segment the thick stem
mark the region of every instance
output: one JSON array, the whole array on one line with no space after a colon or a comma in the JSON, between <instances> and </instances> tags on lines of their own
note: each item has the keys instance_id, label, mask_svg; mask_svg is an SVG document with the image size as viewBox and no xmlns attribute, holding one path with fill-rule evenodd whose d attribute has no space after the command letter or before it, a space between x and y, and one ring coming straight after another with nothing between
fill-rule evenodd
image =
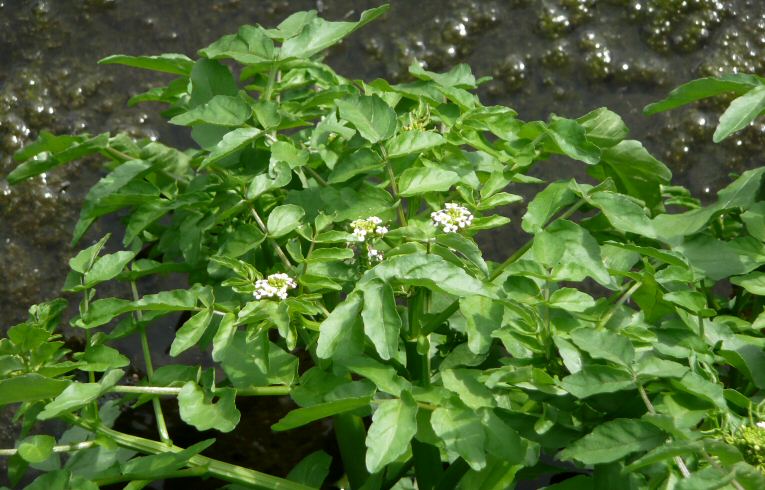
<instances>
[{"instance_id":1,"label":"thick stem","mask_svg":"<svg viewBox=\"0 0 765 490\"><path fill-rule=\"evenodd\" d=\"M138 309L135 313L136 319L139 323L140 340L148 379L152 381L154 374L153 364L145 326L140 324L142 320L142 311ZM158 431L161 440L165 443L171 445L172 441L169 434L161 405L161 401L157 398L153 398L152 404ZM137 286L135 281L131 281L131 289L134 301L138 301L140 297L138 293Z\"/></svg>"},{"instance_id":2,"label":"thick stem","mask_svg":"<svg viewBox=\"0 0 765 490\"><path fill-rule=\"evenodd\" d=\"M207 474L226 481L243 485L272 490L310 490L310 487L284 479L239 466L217 460L197 454L191 457L188 462L190 468L201 467L206 468ZM92 431L98 435L103 436L114 441L117 445L143 453L148 454L177 453L184 449L174 445L169 446L161 442L126 434L109 428L101 424L91 424L73 415L67 415L67 421Z\"/></svg>"},{"instance_id":3,"label":"thick stem","mask_svg":"<svg viewBox=\"0 0 765 490\"><path fill-rule=\"evenodd\" d=\"M121 482L132 481L150 482L159 478L155 475L147 474L135 473L136 474L118 475L95 480L95 483L100 486L113 485ZM196 467L168 472L161 475L162 480L203 476L207 473L207 469L202 466L196 466Z\"/></svg>"},{"instance_id":4,"label":"thick stem","mask_svg":"<svg viewBox=\"0 0 765 490\"><path fill-rule=\"evenodd\" d=\"M115 393L134 394L138 394L156 396L176 396L181 393L182 387L142 386L116 385L108 391ZM237 396L282 396L289 395L291 388L288 386L270 386L242 388L236 390Z\"/></svg>"},{"instance_id":5,"label":"thick stem","mask_svg":"<svg viewBox=\"0 0 765 490\"><path fill-rule=\"evenodd\" d=\"M362 419L358 416L345 413L333 417L336 437L340 453L349 483L351 489L361 489L364 484L370 475L366 468L365 457L366 449L365 445L366 431Z\"/></svg>"},{"instance_id":6,"label":"thick stem","mask_svg":"<svg viewBox=\"0 0 765 490\"><path fill-rule=\"evenodd\" d=\"M82 442L64 445L58 445L53 447L52 452L57 453L62 453L76 451L82 449L86 449L94 446L97 444L96 441L84 441ZM8 457L16 455L19 449L13 448L11 449L0 449L0 457Z\"/></svg>"}]
</instances>

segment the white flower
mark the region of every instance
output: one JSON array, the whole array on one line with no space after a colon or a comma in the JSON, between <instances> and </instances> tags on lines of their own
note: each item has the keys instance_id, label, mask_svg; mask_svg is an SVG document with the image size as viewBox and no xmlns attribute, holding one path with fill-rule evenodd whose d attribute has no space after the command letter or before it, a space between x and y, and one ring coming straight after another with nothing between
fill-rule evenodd
<instances>
[{"instance_id":1,"label":"white flower","mask_svg":"<svg viewBox=\"0 0 765 490\"><path fill-rule=\"evenodd\" d=\"M360 219L356 220L351 223L352 230L355 240L361 242L366 241L367 238L383 237L388 231L388 227L382 226L382 219L376 216L372 216L365 219Z\"/></svg>"},{"instance_id":2,"label":"white flower","mask_svg":"<svg viewBox=\"0 0 765 490\"><path fill-rule=\"evenodd\" d=\"M256 281L255 286L254 297L258 300L265 298L272 298L275 296L283 300L287 298L288 294L288 289L293 289L297 287L297 285L295 281L285 273L270 274L266 279L260 279Z\"/></svg>"},{"instance_id":3,"label":"white flower","mask_svg":"<svg viewBox=\"0 0 765 490\"><path fill-rule=\"evenodd\" d=\"M368 258L371 262L378 261L378 262L383 260L384 256L382 251L370 247L369 249L368 247Z\"/></svg>"},{"instance_id":4,"label":"white flower","mask_svg":"<svg viewBox=\"0 0 765 490\"><path fill-rule=\"evenodd\" d=\"M760 421L755 424L756 426L762 429L765 429L765 421Z\"/></svg>"},{"instance_id":5,"label":"white flower","mask_svg":"<svg viewBox=\"0 0 765 490\"><path fill-rule=\"evenodd\" d=\"M444 209L431 213L431 217L435 228L442 227L444 232L449 233L458 231L471 225L474 217L468 209L455 203L446 203Z\"/></svg>"}]
</instances>

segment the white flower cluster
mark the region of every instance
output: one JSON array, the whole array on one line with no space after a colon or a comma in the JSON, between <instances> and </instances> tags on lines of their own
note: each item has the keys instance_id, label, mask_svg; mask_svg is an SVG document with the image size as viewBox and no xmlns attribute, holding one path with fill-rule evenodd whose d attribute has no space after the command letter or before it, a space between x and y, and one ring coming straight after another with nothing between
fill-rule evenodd
<instances>
[{"instance_id":1,"label":"white flower cluster","mask_svg":"<svg viewBox=\"0 0 765 490\"><path fill-rule=\"evenodd\" d=\"M756 425L758 428L765 429L765 423L764 421L760 421L756 423Z\"/></svg>"},{"instance_id":2,"label":"white flower cluster","mask_svg":"<svg viewBox=\"0 0 765 490\"><path fill-rule=\"evenodd\" d=\"M446 203L444 209L431 213L431 217L435 228L442 227L444 232L448 233L452 232L456 232L470 225L474 218L471 212L466 208L455 203Z\"/></svg>"},{"instance_id":3,"label":"white flower cluster","mask_svg":"<svg viewBox=\"0 0 765 490\"><path fill-rule=\"evenodd\" d=\"M354 220L351 224L353 230L352 232L357 241L362 242L371 237L382 237L389 231L387 227L382 226L382 220L376 216L372 216L365 219Z\"/></svg>"},{"instance_id":4,"label":"white flower cluster","mask_svg":"<svg viewBox=\"0 0 765 490\"><path fill-rule=\"evenodd\" d=\"M285 273L270 274L266 279L260 279L256 281L254 295L257 300L264 298L273 298L275 295L281 299L286 299L288 294L288 289L294 289L297 285L295 281Z\"/></svg>"},{"instance_id":5,"label":"white flower cluster","mask_svg":"<svg viewBox=\"0 0 765 490\"><path fill-rule=\"evenodd\" d=\"M383 260L384 256L382 251L369 247L368 250L368 258L370 262L374 262L375 261L379 262Z\"/></svg>"}]
</instances>

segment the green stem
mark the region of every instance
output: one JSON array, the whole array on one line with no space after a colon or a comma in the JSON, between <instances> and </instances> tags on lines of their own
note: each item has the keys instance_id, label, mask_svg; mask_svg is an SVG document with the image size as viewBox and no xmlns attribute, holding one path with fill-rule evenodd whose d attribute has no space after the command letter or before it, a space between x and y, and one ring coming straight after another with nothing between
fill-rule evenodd
<instances>
[{"instance_id":1,"label":"green stem","mask_svg":"<svg viewBox=\"0 0 765 490\"><path fill-rule=\"evenodd\" d=\"M612 306L599 322L597 326L598 329L603 329L607 324L619 308L642 286L642 281L636 281L631 287L626 290Z\"/></svg>"},{"instance_id":2,"label":"green stem","mask_svg":"<svg viewBox=\"0 0 765 490\"><path fill-rule=\"evenodd\" d=\"M366 448L365 443L366 435L366 431L361 417L347 413L337 415L333 417L336 438L341 456L348 480L352 489L361 489L364 484L370 475L366 468L365 458Z\"/></svg>"},{"instance_id":3,"label":"green stem","mask_svg":"<svg viewBox=\"0 0 765 490\"><path fill-rule=\"evenodd\" d=\"M93 447L98 444L96 441L84 441L82 442L64 445L58 445L53 447L52 452L55 453L61 453L70 452ZM11 449L0 449L0 457L9 457L18 454L18 448L13 448Z\"/></svg>"},{"instance_id":4,"label":"green stem","mask_svg":"<svg viewBox=\"0 0 765 490\"><path fill-rule=\"evenodd\" d=\"M138 309L135 313L136 319L139 323L140 340L148 379L152 381L154 374L153 364L145 326L141 324L142 318L142 311ZM169 434L161 405L161 401L157 398L153 398L152 404L158 431L161 440L168 445L172 445L172 441ZM138 302L140 297L138 293L137 286L135 281L131 281L131 289L134 301Z\"/></svg>"},{"instance_id":5,"label":"green stem","mask_svg":"<svg viewBox=\"0 0 765 490\"><path fill-rule=\"evenodd\" d=\"M134 394L139 394L157 396L177 396L182 391L181 387L142 386L141 386L116 385L108 391L115 393ZM253 387L236 389L237 396L282 396L289 395L291 390L289 386L276 385L278 386L273 386Z\"/></svg>"},{"instance_id":6,"label":"green stem","mask_svg":"<svg viewBox=\"0 0 765 490\"><path fill-rule=\"evenodd\" d=\"M279 67L278 63L274 62L271 66L268 76L267 84L265 90L263 94L263 100L269 101L273 95L273 91L276 79L277 73L279 71Z\"/></svg>"},{"instance_id":7,"label":"green stem","mask_svg":"<svg viewBox=\"0 0 765 490\"><path fill-rule=\"evenodd\" d=\"M271 490L316 490L301 484L246 468L217 460L197 454L188 459L188 467L206 467L206 473L214 477L233 483ZM150 454L177 453L184 449L174 445L169 446L161 442L126 434L109 428L101 424L91 424L80 418L70 414L65 417L69 422L92 431L99 435L114 441L117 445L143 453Z\"/></svg>"},{"instance_id":8,"label":"green stem","mask_svg":"<svg viewBox=\"0 0 765 490\"><path fill-rule=\"evenodd\" d=\"M158 477L149 473L144 474L138 473L133 473L126 475L117 475L110 477L103 478L95 480L95 483L99 486L111 485L122 482L139 480L150 482L158 479ZM196 477L202 476L207 473L207 469L202 466L194 466L196 467L168 472L161 475L161 479L163 480L179 478Z\"/></svg>"},{"instance_id":9,"label":"green stem","mask_svg":"<svg viewBox=\"0 0 765 490\"><path fill-rule=\"evenodd\" d=\"M274 248L277 255L288 270L294 271L294 268L283 250L275 239L269 237L269 241ZM251 212L258 226L264 234L268 235L268 230L266 225L261 218L251 203L249 203Z\"/></svg>"},{"instance_id":10,"label":"green stem","mask_svg":"<svg viewBox=\"0 0 765 490\"><path fill-rule=\"evenodd\" d=\"M657 413L655 409L642 384L635 380L639 393L644 404L649 413L653 415ZM672 459L678 467L680 471L684 478L689 478L691 474L683 460L680 456L676 456Z\"/></svg>"},{"instance_id":11,"label":"green stem","mask_svg":"<svg viewBox=\"0 0 765 490\"><path fill-rule=\"evenodd\" d=\"M402 198L399 196L399 192L395 177L395 174L391 164L387 156L387 153L383 145L380 145L380 149L384 162L390 182L391 189L394 199L398 201L397 209L401 226L407 226L408 222L404 211Z\"/></svg>"},{"instance_id":12,"label":"green stem","mask_svg":"<svg viewBox=\"0 0 765 490\"><path fill-rule=\"evenodd\" d=\"M313 178L318 182L320 186L324 187L328 186L328 182L314 169L308 166L304 167Z\"/></svg>"}]
</instances>

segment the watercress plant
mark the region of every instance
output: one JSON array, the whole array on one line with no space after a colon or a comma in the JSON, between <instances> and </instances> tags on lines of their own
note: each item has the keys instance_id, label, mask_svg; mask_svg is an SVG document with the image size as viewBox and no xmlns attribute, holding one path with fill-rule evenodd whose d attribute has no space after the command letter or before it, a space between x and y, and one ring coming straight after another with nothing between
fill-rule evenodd
<instances>
[{"instance_id":1,"label":"watercress plant","mask_svg":"<svg viewBox=\"0 0 765 490\"><path fill-rule=\"evenodd\" d=\"M246 26L199 51L196 61L184 55L111 56L101 61L172 74L169 83L133 97L130 103L160 102L170 124L188 127L197 147L183 150L120 133L57 135L46 133L15 155L20 164L7 178L12 185L88 155L103 156L107 173L88 193L72 241L82 243L95 220L114 214L124 223L121 251L104 252L117 241L107 235L73 256L63 290L79 302L79 312L68 321L87 341L79 353L64 346L60 321L68 302L60 298L31 308L28 321L10 328L0 342L0 405L13 405L20 425L17 447L0 450L9 460L9 480L17 485L29 467L42 471L26 489L91 489L124 481L133 490L167 478L213 477L230 482L226 488L300 489L334 485L354 489L504 489L549 475L555 488L765 489L765 430L760 407L764 388L765 206L762 167L742 173L705 207L671 180L670 170L632 139L621 117L603 107L574 120L552 115L548 121L523 122L510 107L484 106L473 92L481 83L464 64L440 74L413 63L410 83L349 80L321 61L325 50L387 11L381 7L363 12L357 22L327 22L313 11L296 13L274 28ZM243 416L236 403L243 396L287 396L298 406L271 428L282 432L330 417L340 454L310 453L287 475L270 475L215 459L213 439L184 448L173 445L159 397L174 397L188 429L234 431ZM728 90L740 95L721 118L717 141L746 126L763 108L765 82L754 75L735 75L690 82L646 110L655 113ZM474 237L481 232L509 226L504 210L521 206L524 246L503 250L500 263L485 259ZM152 349L161 349L151 332L160 318L186 318L168 349L173 358L193 348L206 356L201 365L152 365ZM112 429L117 415L151 402L158 441ZM559 164L584 166L588 179L543 182L532 171L554 157ZM128 336L140 339L144 360L137 366L115 346ZM180 289L151 291L146 278L167 273L183 278ZM46 420L59 420L71 428L59 437L41 432ZM111 297L103 284L124 283L126 296ZM332 457L339 458L341 471L328 479ZM139 383L128 382L126 370L141 374Z\"/></svg>"}]
</instances>

